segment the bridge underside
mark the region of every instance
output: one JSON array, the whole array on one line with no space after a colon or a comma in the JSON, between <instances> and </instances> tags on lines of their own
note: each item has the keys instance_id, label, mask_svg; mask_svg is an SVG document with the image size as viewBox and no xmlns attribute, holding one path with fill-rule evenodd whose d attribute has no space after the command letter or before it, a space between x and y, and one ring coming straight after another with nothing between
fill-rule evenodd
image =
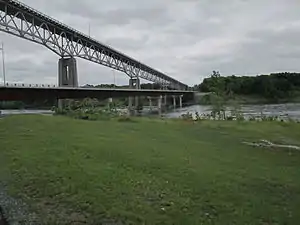
<instances>
[{"instance_id":1,"label":"bridge underside","mask_svg":"<svg viewBox=\"0 0 300 225\"><path fill-rule=\"evenodd\" d=\"M182 96L187 99L194 99L194 92L185 91L163 90L132 89L108 89L86 88L73 88L69 87L49 88L43 88L21 87L0 87L0 101L31 100L41 100L72 99L95 98L101 100L112 98L126 97L151 96L155 97L166 96Z\"/></svg>"}]
</instances>

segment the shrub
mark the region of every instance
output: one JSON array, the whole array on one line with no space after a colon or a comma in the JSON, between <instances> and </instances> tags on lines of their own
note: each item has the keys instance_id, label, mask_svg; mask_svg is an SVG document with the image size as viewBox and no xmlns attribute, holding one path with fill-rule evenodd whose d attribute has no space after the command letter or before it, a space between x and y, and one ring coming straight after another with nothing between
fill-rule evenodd
<instances>
[{"instance_id":1,"label":"shrub","mask_svg":"<svg viewBox=\"0 0 300 225\"><path fill-rule=\"evenodd\" d=\"M187 120L193 120L193 116L192 113L188 112L186 114L182 114L181 117L182 119Z\"/></svg>"}]
</instances>

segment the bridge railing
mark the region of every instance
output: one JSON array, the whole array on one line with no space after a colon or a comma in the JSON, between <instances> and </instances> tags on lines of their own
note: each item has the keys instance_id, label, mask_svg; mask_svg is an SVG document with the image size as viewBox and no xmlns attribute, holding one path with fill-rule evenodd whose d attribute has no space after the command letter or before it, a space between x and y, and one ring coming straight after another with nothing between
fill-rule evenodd
<instances>
[{"instance_id":1,"label":"bridge railing","mask_svg":"<svg viewBox=\"0 0 300 225\"><path fill-rule=\"evenodd\" d=\"M0 81L0 87L4 87L11 88L15 87L18 88L41 88L45 89L49 88L53 88L57 89L58 88L74 88L76 87L64 86L63 87L56 84L45 84L21 83L10 83L8 82L4 84L4 83ZM113 87L115 86L107 87L103 87L85 86L79 86L75 88L77 89L81 89L79 88L86 89L109 89L111 90L130 89L129 87ZM149 88L151 89L139 89L140 91L147 90L159 91L163 91L163 89L153 89ZM131 88L131 89L135 89L136 88ZM203 96L203 93L202 94Z\"/></svg>"},{"instance_id":2,"label":"bridge railing","mask_svg":"<svg viewBox=\"0 0 300 225\"><path fill-rule=\"evenodd\" d=\"M25 87L40 88L51 88L58 87L58 85L52 84L36 84L20 83L0 83L0 86L3 87Z\"/></svg>"}]
</instances>

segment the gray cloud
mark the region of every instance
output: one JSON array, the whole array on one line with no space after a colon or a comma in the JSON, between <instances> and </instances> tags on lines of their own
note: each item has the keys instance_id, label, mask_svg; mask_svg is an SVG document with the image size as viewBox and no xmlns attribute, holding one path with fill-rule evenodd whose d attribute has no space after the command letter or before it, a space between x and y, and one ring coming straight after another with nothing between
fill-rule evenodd
<instances>
[{"instance_id":1,"label":"gray cloud","mask_svg":"<svg viewBox=\"0 0 300 225\"><path fill-rule=\"evenodd\" d=\"M242 75L266 73L281 71L300 71L300 46L299 42L300 34L300 16L298 12L300 5L299 0L275 0L271 1L251 0L217 0L213 1L207 0L163 0L143 1L133 0L129 1L117 0L112 1L88 0L66 0L62 1L56 0L49 1L45 0L22 0L27 4L87 34L90 23L91 36L165 73L190 85L201 82L202 79L210 74L212 70L218 70L225 75L237 74ZM57 64L58 56L43 47L4 33L0 33L0 40L4 41L7 69L7 79L12 82L39 83L57 83ZM114 77L119 85L128 83L126 75L94 63L78 59L79 80L81 84L113 83Z\"/></svg>"}]
</instances>

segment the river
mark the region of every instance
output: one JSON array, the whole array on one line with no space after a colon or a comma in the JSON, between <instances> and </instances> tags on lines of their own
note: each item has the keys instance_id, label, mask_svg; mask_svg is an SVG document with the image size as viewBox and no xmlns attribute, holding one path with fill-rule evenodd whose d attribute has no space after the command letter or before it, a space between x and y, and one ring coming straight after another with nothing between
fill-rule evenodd
<instances>
[{"instance_id":1,"label":"river","mask_svg":"<svg viewBox=\"0 0 300 225\"><path fill-rule=\"evenodd\" d=\"M290 118L300 120L300 103L289 103L287 104L278 104L256 105L242 105L241 110L245 116L260 116L262 112L264 115L271 116L277 116L283 119ZM207 114L211 112L211 106L197 105L192 106L180 109L177 109L164 115L165 117L170 118L174 118L179 117L183 114L189 112L195 115L195 112L198 112L200 114ZM52 111L48 110L0 110L2 113L2 115L23 114L52 114ZM229 108L228 113L231 112Z\"/></svg>"},{"instance_id":2,"label":"river","mask_svg":"<svg viewBox=\"0 0 300 225\"><path fill-rule=\"evenodd\" d=\"M241 106L241 110L243 114L245 117L254 116L260 116L262 112L265 116L278 116L279 118L286 119L288 118L300 120L300 103L289 103L287 104L277 104L255 105L243 105ZM189 112L195 115L195 112L198 112L200 114L207 114L211 112L211 106L198 105L194 105L192 106L180 109L177 109L173 112L171 112L165 115L167 117L174 118L178 117L183 114ZM227 113L230 113L230 108L228 108Z\"/></svg>"},{"instance_id":3,"label":"river","mask_svg":"<svg viewBox=\"0 0 300 225\"><path fill-rule=\"evenodd\" d=\"M34 109L30 109L26 110L28 109L17 110L13 109L14 110L2 110L0 109L1 114L0 115L7 115L24 114L52 114L53 112L49 110L42 110Z\"/></svg>"}]
</instances>

